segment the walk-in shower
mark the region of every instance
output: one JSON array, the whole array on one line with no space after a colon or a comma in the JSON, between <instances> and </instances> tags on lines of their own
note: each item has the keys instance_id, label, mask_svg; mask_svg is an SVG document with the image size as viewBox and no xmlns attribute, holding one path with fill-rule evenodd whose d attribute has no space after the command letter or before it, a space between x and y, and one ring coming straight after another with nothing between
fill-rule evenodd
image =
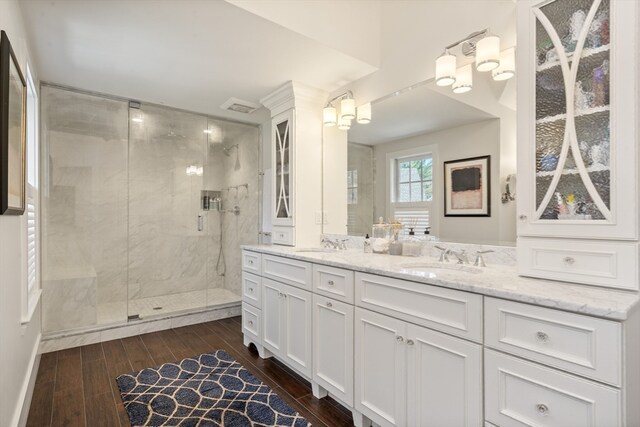
<instances>
[{"instance_id":1,"label":"walk-in shower","mask_svg":"<svg viewBox=\"0 0 640 427\"><path fill-rule=\"evenodd\" d=\"M260 148L258 127L226 121L160 106L127 101L44 85L41 90L42 107L43 171L43 331L49 333L112 324L239 303L241 292L240 244L257 243L260 217Z\"/></svg>"}]
</instances>

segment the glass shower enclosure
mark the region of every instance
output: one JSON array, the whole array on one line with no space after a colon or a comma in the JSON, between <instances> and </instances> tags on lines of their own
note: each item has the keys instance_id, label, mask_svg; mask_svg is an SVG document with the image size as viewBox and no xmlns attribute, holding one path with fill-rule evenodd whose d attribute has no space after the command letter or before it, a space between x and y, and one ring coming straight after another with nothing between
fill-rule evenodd
<instances>
[{"instance_id":1,"label":"glass shower enclosure","mask_svg":"<svg viewBox=\"0 0 640 427\"><path fill-rule=\"evenodd\" d=\"M43 178L43 331L48 334L172 315L177 313L237 305L241 299L240 244L258 243L261 197L259 128L156 105L144 104L44 85L41 89L42 108Z\"/></svg>"}]
</instances>

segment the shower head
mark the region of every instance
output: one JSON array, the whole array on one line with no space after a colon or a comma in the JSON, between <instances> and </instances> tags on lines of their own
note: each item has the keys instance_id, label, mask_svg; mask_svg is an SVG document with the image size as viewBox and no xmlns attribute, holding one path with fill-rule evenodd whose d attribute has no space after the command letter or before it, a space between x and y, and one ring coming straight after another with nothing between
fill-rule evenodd
<instances>
[{"instance_id":1,"label":"shower head","mask_svg":"<svg viewBox=\"0 0 640 427\"><path fill-rule=\"evenodd\" d=\"M226 156L230 156L231 154L231 150L234 148L238 149L239 148L238 144L235 144L228 147L223 147L223 151Z\"/></svg>"}]
</instances>

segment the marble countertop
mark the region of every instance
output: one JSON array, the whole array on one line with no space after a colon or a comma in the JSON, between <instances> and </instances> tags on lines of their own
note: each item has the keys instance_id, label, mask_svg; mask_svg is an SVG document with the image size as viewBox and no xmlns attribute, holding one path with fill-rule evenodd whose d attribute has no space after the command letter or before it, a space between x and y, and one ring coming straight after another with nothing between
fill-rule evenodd
<instances>
[{"instance_id":1,"label":"marble countertop","mask_svg":"<svg viewBox=\"0 0 640 427\"><path fill-rule=\"evenodd\" d=\"M272 245L243 245L242 249L281 256L326 265L402 279L527 303L589 315L618 320L624 320L639 301L638 294L633 292L607 289L556 281L518 276L516 267L504 265L489 265L478 273L462 271L457 269L477 270L451 263L447 264L447 269L436 269L432 272L423 272L409 269L412 264L436 264L436 259L432 257L410 257L373 254L367 254L355 249L333 252L304 252L297 248Z\"/></svg>"}]
</instances>

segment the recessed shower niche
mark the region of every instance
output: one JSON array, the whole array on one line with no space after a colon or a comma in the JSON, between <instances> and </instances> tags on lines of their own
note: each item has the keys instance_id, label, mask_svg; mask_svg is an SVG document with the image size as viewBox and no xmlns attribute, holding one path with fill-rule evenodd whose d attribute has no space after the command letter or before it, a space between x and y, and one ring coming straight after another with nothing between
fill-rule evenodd
<instances>
[{"instance_id":1,"label":"recessed shower niche","mask_svg":"<svg viewBox=\"0 0 640 427\"><path fill-rule=\"evenodd\" d=\"M68 330L81 329L239 303L241 296L241 268L238 256L240 244L257 243L260 217L260 162L259 127L226 121L160 106L138 103L44 85L41 89L42 108L43 244L43 331L49 334ZM207 206L203 204L205 194L209 197Z\"/></svg>"}]
</instances>

